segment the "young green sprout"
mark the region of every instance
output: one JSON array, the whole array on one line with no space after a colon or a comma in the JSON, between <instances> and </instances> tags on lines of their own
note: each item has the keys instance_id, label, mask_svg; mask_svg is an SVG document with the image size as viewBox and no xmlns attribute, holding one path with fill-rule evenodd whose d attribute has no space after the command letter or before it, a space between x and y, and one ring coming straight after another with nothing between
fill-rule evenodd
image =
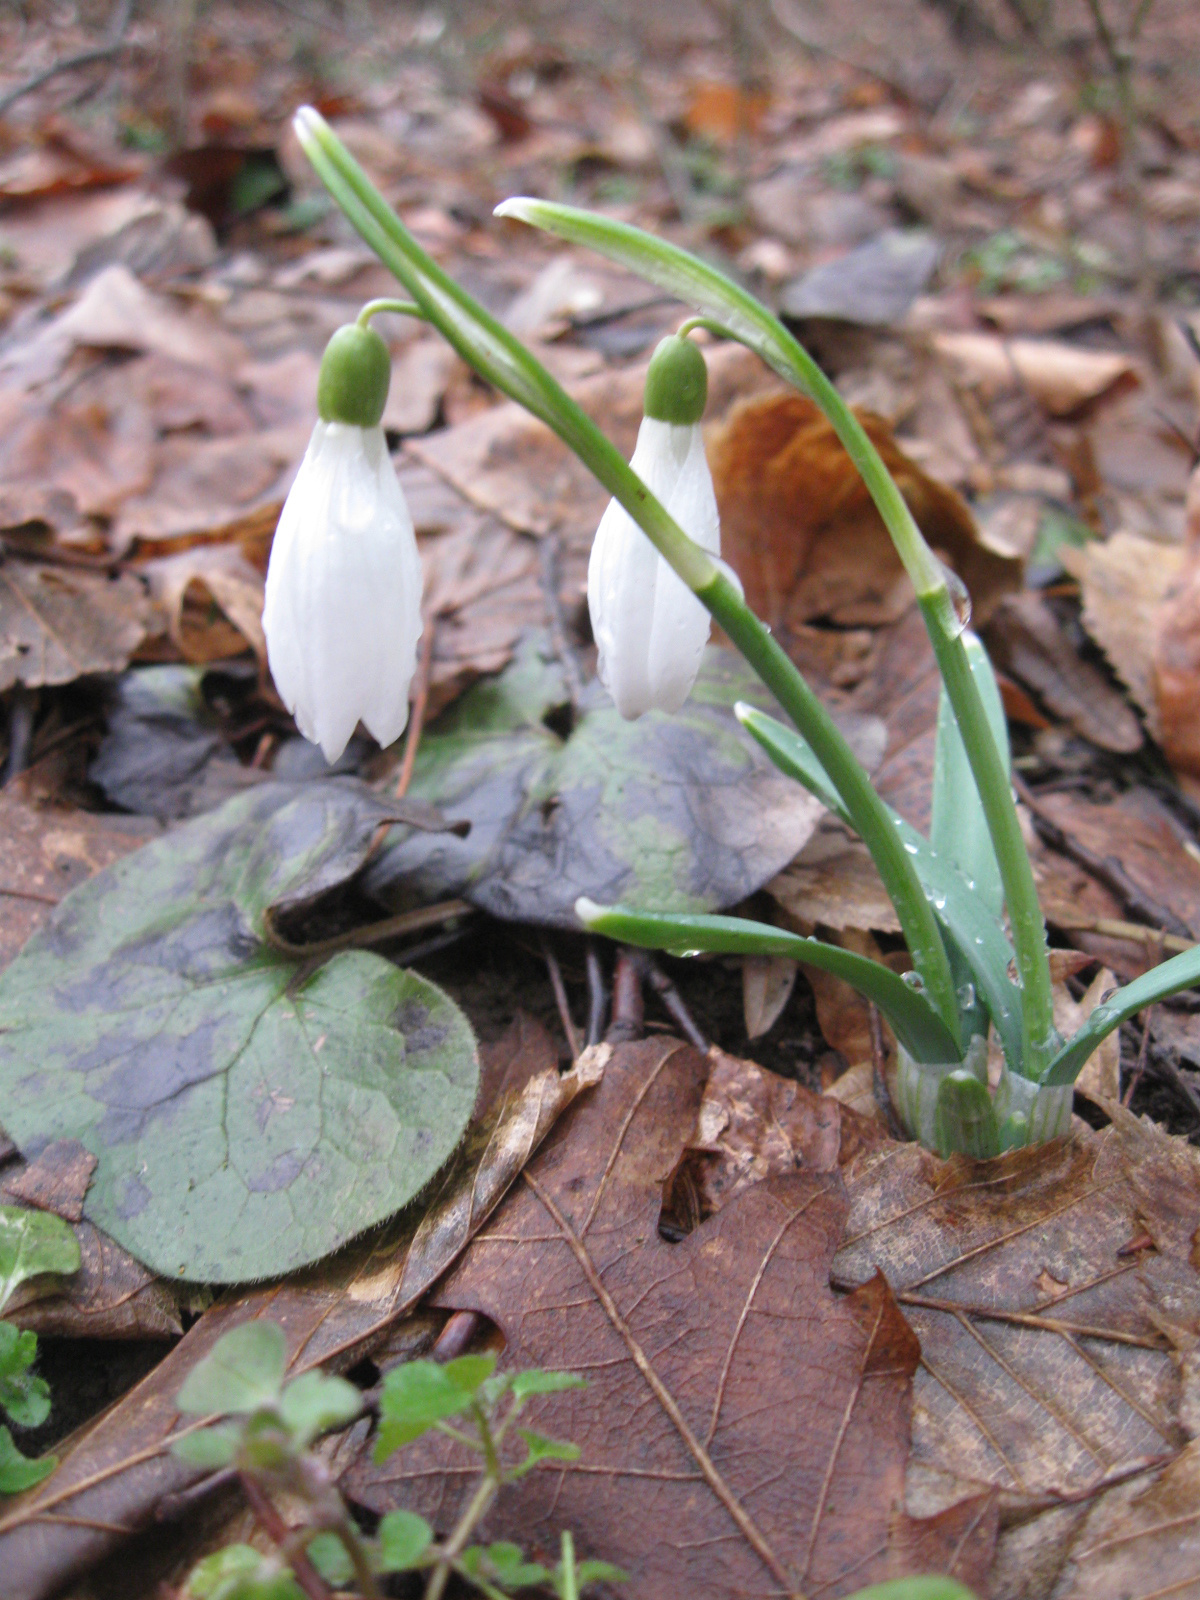
<instances>
[{"instance_id":1,"label":"young green sprout","mask_svg":"<svg viewBox=\"0 0 1200 1600\"><path fill-rule=\"evenodd\" d=\"M873 444L832 383L786 328L749 293L697 257L633 227L578 209L532 199L509 199L496 212L600 251L699 312L688 324L743 343L821 408L862 477L914 586L942 679L930 837L919 834L885 804L828 712L771 634L746 606L740 587L718 558L710 524L673 499L682 477L659 476L662 457L629 463L526 349L424 253L321 116L304 107L294 120L298 137L315 169L358 232L403 285L415 307L479 374L546 423L594 474L668 568L715 620L758 673L794 726L743 707L740 720L779 768L810 790L864 840L894 907L914 966L905 982L880 963L766 925L728 917L689 917L581 902L577 912L585 926L632 944L689 954L717 951L783 955L841 975L878 1006L899 1040L897 1107L911 1134L934 1149L983 1157L1057 1136L1069 1127L1072 1084L1091 1052L1124 1018L1200 980L1200 946L1173 958L1107 998L1067 1042L1055 1030L1046 929L1011 787L1004 720L987 654L968 629L969 606L961 586L934 556ZM679 699L701 628L681 621L669 671L658 671L653 610L646 622L648 588L598 577L610 567L607 527L597 555L596 615L606 675L623 710L626 662L632 662L627 704L632 712ZM1004 1068L994 1097L987 1082L988 1036L1000 1043ZM651 406L688 416L682 379ZM638 570L653 571L656 610L660 568L647 554ZM629 634L638 632L645 657L625 652ZM623 613L637 604L637 628L625 628Z\"/></svg>"}]
</instances>

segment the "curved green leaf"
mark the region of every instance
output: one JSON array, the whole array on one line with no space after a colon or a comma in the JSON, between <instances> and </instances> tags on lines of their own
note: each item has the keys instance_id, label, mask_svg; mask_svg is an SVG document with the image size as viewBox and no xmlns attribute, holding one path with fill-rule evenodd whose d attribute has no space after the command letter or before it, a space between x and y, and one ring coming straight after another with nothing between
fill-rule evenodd
<instances>
[{"instance_id":1,"label":"curved green leaf","mask_svg":"<svg viewBox=\"0 0 1200 1600\"><path fill-rule=\"evenodd\" d=\"M882 965L853 952L760 923L735 917L671 915L635 912L623 907L601 907L581 898L575 911L590 930L630 945L662 950L675 955L710 953L782 955L829 972L845 980L878 1006L907 1050L916 1060L934 1062L957 1060L961 1055L951 1035L918 990Z\"/></svg>"},{"instance_id":2,"label":"curved green leaf","mask_svg":"<svg viewBox=\"0 0 1200 1600\"><path fill-rule=\"evenodd\" d=\"M944 684L940 693L934 763L930 844L941 857L950 859L995 919L1001 916L1004 895L1000 872L976 782ZM1011 760L1006 718L1000 694L987 652L977 636L967 631L962 637L971 671L1006 772Z\"/></svg>"},{"instance_id":3,"label":"curved green leaf","mask_svg":"<svg viewBox=\"0 0 1200 1600\"><path fill-rule=\"evenodd\" d=\"M453 1002L432 984L367 952L343 952L310 977L264 938L268 914L301 907L360 868L379 826L395 813L363 786L327 780L309 785L265 784L136 852L71 893L0 978L0 1122L24 1151L58 1139L77 1139L99 1159L85 1213L136 1257L167 1277L233 1283L278 1275L320 1258L397 1211L417 1194L455 1150L476 1098L478 1066L472 1030Z\"/></svg>"},{"instance_id":4,"label":"curved green leaf","mask_svg":"<svg viewBox=\"0 0 1200 1600\"><path fill-rule=\"evenodd\" d=\"M894 811L888 808L897 831L914 863L919 880L955 950L970 971L992 1019L1012 1070L1018 1070L1021 1059L1020 995L1008 976L1014 953L1000 923L970 889L951 861L935 850L927 839ZM794 730L755 708L739 704L737 717L781 770L805 786L852 828L852 823L810 747Z\"/></svg>"},{"instance_id":5,"label":"curved green leaf","mask_svg":"<svg viewBox=\"0 0 1200 1600\"><path fill-rule=\"evenodd\" d=\"M67 1276L77 1271L81 1263L80 1245L73 1229L62 1219L52 1213L5 1205L0 1207L0 1312L5 1307L19 1286L27 1280L49 1274Z\"/></svg>"},{"instance_id":6,"label":"curved green leaf","mask_svg":"<svg viewBox=\"0 0 1200 1600\"><path fill-rule=\"evenodd\" d=\"M1087 1060L1106 1036L1126 1020L1147 1006L1200 983L1200 945L1196 945L1164 962L1113 993L1094 1008L1086 1022L1055 1056L1042 1080L1044 1086L1051 1087L1073 1083Z\"/></svg>"}]
</instances>

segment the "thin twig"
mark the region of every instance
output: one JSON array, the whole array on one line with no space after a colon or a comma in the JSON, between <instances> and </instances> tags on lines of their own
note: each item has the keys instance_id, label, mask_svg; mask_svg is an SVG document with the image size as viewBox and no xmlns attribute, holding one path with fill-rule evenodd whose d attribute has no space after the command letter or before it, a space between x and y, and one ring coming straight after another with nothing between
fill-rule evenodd
<instances>
[{"instance_id":1,"label":"thin twig","mask_svg":"<svg viewBox=\"0 0 1200 1600\"><path fill-rule=\"evenodd\" d=\"M603 1034L607 997L599 956L594 940L588 939L585 958L589 997L589 1008L586 1043L589 1047L599 1043Z\"/></svg>"},{"instance_id":2,"label":"thin twig","mask_svg":"<svg viewBox=\"0 0 1200 1600\"><path fill-rule=\"evenodd\" d=\"M577 715L585 686L585 678L571 639L561 599L561 542L557 534L548 534L539 541L542 591L549 619L551 636L555 651L562 667L573 712Z\"/></svg>"},{"instance_id":3,"label":"thin twig","mask_svg":"<svg viewBox=\"0 0 1200 1600\"><path fill-rule=\"evenodd\" d=\"M394 792L398 799L405 795L410 784L423 729L428 702L432 661L438 615L435 611L425 619L420 658L416 673L411 714L401 767Z\"/></svg>"},{"instance_id":4,"label":"thin twig","mask_svg":"<svg viewBox=\"0 0 1200 1600\"><path fill-rule=\"evenodd\" d=\"M164 1496L157 1502L154 1512L154 1520L161 1523L175 1521L192 1512L195 1507L223 1489L237 1482L238 1470L231 1466L216 1470L187 1488Z\"/></svg>"},{"instance_id":5,"label":"thin twig","mask_svg":"<svg viewBox=\"0 0 1200 1600\"><path fill-rule=\"evenodd\" d=\"M1143 924L1110 918L1078 916L1056 908L1047 915L1047 920L1056 927L1068 932L1091 933L1116 939L1142 943L1160 951L1160 960L1168 953L1181 953L1194 947L1197 941L1191 938L1182 938Z\"/></svg>"},{"instance_id":6,"label":"thin twig","mask_svg":"<svg viewBox=\"0 0 1200 1600\"><path fill-rule=\"evenodd\" d=\"M546 963L562 1025L568 1044L572 1061L576 1060L580 1053L580 1042L570 1012L569 1004L559 962L549 944L543 939L542 952Z\"/></svg>"},{"instance_id":7,"label":"thin twig","mask_svg":"<svg viewBox=\"0 0 1200 1600\"><path fill-rule=\"evenodd\" d=\"M448 1362L466 1353L484 1325L484 1319L481 1314L472 1311L460 1310L452 1312L437 1338L430 1352L430 1359L441 1363Z\"/></svg>"},{"instance_id":8,"label":"thin twig","mask_svg":"<svg viewBox=\"0 0 1200 1600\"><path fill-rule=\"evenodd\" d=\"M311 961L347 948L361 948L446 922L454 918L471 914L475 909L463 900L453 899L418 908L322 940L301 944L293 943L278 932L269 913L265 916L263 925L265 941L272 949L293 959Z\"/></svg>"},{"instance_id":9,"label":"thin twig","mask_svg":"<svg viewBox=\"0 0 1200 1600\"><path fill-rule=\"evenodd\" d=\"M646 965L646 974L651 986L680 1030L692 1045L703 1054L707 1054L711 1047L711 1043L698 1027L674 983L651 958Z\"/></svg>"},{"instance_id":10,"label":"thin twig","mask_svg":"<svg viewBox=\"0 0 1200 1600\"><path fill-rule=\"evenodd\" d=\"M1144 1073L1146 1066L1151 1033L1151 1018L1153 1007L1148 1007L1142 1014L1142 1032L1137 1061L1121 1100L1122 1105L1128 1108Z\"/></svg>"},{"instance_id":11,"label":"thin twig","mask_svg":"<svg viewBox=\"0 0 1200 1600\"><path fill-rule=\"evenodd\" d=\"M237 1476L244 1495L256 1519L275 1543L282 1548L288 1548L288 1560L295 1580L309 1600L333 1600L332 1593L311 1563L304 1550L290 1548L295 1530L290 1528L266 1493L252 1476L243 1472Z\"/></svg>"},{"instance_id":12,"label":"thin twig","mask_svg":"<svg viewBox=\"0 0 1200 1600\"><path fill-rule=\"evenodd\" d=\"M1160 905L1133 882L1115 857L1102 858L1065 831L1047 812L1022 778L1015 771L1012 775L1013 787L1033 816L1038 832L1051 847L1075 861L1122 900L1130 914L1143 922L1164 927L1175 936L1187 939L1189 949L1194 942L1186 925L1167 908Z\"/></svg>"},{"instance_id":13,"label":"thin twig","mask_svg":"<svg viewBox=\"0 0 1200 1600\"><path fill-rule=\"evenodd\" d=\"M59 75L107 60L119 52L122 47L132 12L132 0L117 0L107 39L104 43L60 60L16 86L0 98L0 116L4 116L17 101Z\"/></svg>"},{"instance_id":14,"label":"thin twig","mask_svg":"<svg viewBox=\"0 0 1200 1600\"><path fill-rule=\"evenodd\" d=\"M611 1021L605 1037L608 1043L622 1043L642 1038L644 1030L644 1005L642 983L645 970L645 957L642 951L619 946L614 971Z\"/></svg>"}]
</instances>

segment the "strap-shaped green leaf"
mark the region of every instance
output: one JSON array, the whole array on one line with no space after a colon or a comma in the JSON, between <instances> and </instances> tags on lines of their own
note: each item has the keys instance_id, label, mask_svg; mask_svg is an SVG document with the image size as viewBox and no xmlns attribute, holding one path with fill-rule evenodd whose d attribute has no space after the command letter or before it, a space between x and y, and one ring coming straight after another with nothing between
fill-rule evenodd
<instances>
[{"instance_id":1,"label":"strap-shaped green leaf","mask_svg":"<svg viewBox=\"0 0 1200 1600\"><path fill-rule=\"evenodd\" d=\"M601 907L583 898L576 903L576 913L588 928L626 944L680 955L706 953L782 955L839 976L877 1005L906 1049L916 1060L942 1063L960 1059L960 1052L952 1036L919 991L886 967L856 953L751 920L725 916L673 915L634 912L621 907Z\"/></svg>"},{"instance_id":2,"label":"strap-shaped green leaf","mask_svg":"<svg viewBox=\"0 0 1200 1600\"><path fill-rule=\"evenodd\" d=\"M1047 1087L1073 1083L1087 1060L1107 1035L1127 1019L1146 1007L1176 993L1200 983L1200 944L1175 956L1123 987L1119 988L1094 1008L1086 1022L1053 1059L1042 1081Z\"/></svg>"},{"instance_id":3,"label":"strap-shaped green leaf","mask_svg":"<svg viewBox=\"0 0 1200 1600\"><path fill-rule=\"evenodd\" d=\"M999 918L1003 905L1002 879L977 786L948 696L943 685L940 695L934 760L930 844L939 855L951 861L994 917ZM1006 771L1011 761L1006 718L999 690L985 647L973 632L962 635L972 673L989 726Z\"/></svg>"},{"instance_id":4,"label":"strap-shaped green leaf","mask_svg":"<svg viewBox=\"0 0 1200 1600\"><path fill-rule=\"evenodd\" d=\"M889 808L896 830L914 864L919 879L941 925L969 971L995 1025L1011 1069L1018 1070L1021 1057L1020 997L1008 974L1014 952L1000 924L946 856L934 850L929 840ZM781 770L805 786L849 826L854 826L813 752L800 735L768 714L742 703L734 709L741 723Z\"/></svg>"}]
</instances>

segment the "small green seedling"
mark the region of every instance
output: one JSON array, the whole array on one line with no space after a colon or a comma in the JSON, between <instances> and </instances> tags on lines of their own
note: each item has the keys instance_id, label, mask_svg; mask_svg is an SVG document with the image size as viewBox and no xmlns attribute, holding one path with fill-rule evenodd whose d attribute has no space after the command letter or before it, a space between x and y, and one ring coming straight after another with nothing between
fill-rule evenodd
<instances>
[{"instance_id":1,"label":"small green seedling","mask_svg":"<svg viewBox=\"0 0 1200 1600\"><path fill-rule=\"evenodd\" d=\"M25 1282L51 1276L69 1276L79 1269L81 1259L78 1241L70 1226L54 1214L0 1205L0 1314ZM18 1427L33 1428L40 1426L51 1412L49 1385L31 1370L37 1354L37 1336L32 1331L21 1330L8 1321L0 1321L0 1407ZM14 1494L41 1482L56 1468L57 1458L51 1455L35 1460L25 1457L17 1447L7 1426L0 1425L0 1494Z\"/></svg>"},{"instance_id":2,"label":"small green seedling","mask_svg":"<svg viewBox=\"0 0 1200 1600\"><path fill-rule=\"evenodd\" d=\"M361 1532L312 1446L319 1435L346 1427L363 1413L363 1397L349 1381L313 1369L287 1382L286 1340L277 1324L256 1321L228 1331L189 1375L177 1397L181 1413L223 1420L180 1432L171 1447L177 1456L195 1467L236 1472L254 1509L263 1514L273 1535L283 1525L270 1497L282 1492L304 1507L303 1520L280 1538L278 1551L266 1556L247 1545L229 1546L196 1565L187 1583L189 1600L296 1600L296 1596L351 1586L365 1600L378 1600L380 1576L407 1571L425 1574L425 1600L438 1600L453 1573L494 1599L524 1588L549 1587L566 1600L576 1600L587 1583L622 1580L619 1569L600 1561L576 1562L570 1535L564 1533L561 1558L553 1570L526 1559L519 1546L506 1542L471 1545L470 1536L499 1491L546 1461L574 1461L579 1447L516 1424L528 1403L540 1396L583 1386L583 1379L565 1372L496 1373L494 1354L468 1354L444 1364L420 1359L392 1369L381 1384L376 1459L383 1460L432 1429L447 1433L480 1457L480 1478L455 1529L443 1544L423 1517L402 1508L383 1516L374 1539Z\"/></svg>"}]
</instances>

